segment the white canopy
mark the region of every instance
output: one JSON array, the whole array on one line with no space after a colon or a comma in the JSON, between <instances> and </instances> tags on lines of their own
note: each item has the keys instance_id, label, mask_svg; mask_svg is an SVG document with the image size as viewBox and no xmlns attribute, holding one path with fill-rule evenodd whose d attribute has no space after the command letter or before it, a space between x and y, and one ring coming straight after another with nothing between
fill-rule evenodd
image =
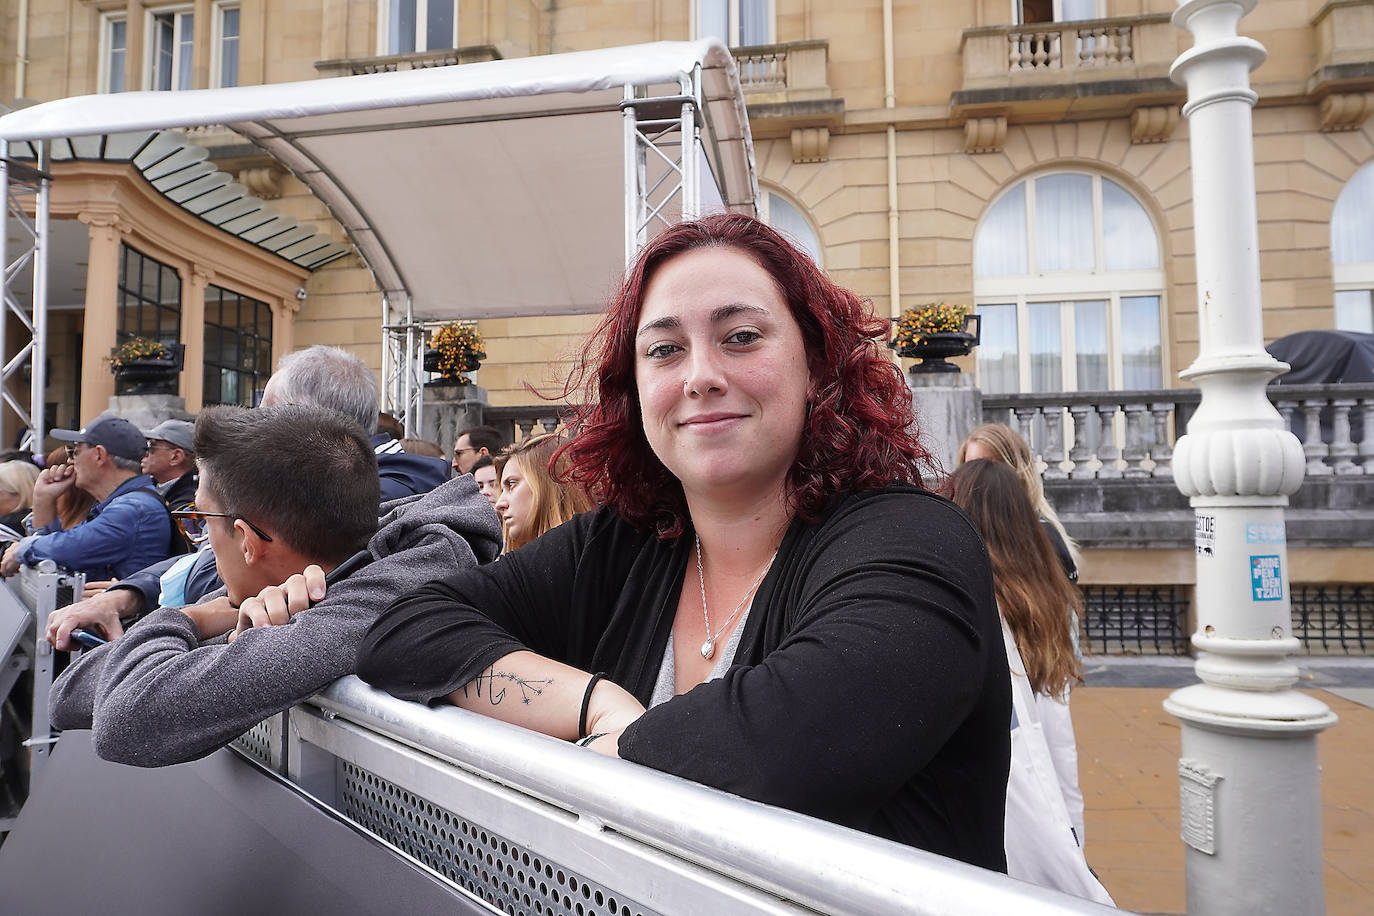
<instances>
[{"instance_id":1,"label":"white canopy","mask_svg":"<svg viewBox=\"0 0 1374 916\"><path fill-rule=\"evenodd\" d=\"M69 98L22 109L0 118L0 141L18 142L223 124L250 138L304 181L343 225L395 308L410 296L415 320L594 312L600 309L624 267L627 199L637 179L626 173L626 128L621 106L629 86L638 98L657 99L657 111L637 111L638 120L680 117L679 95L699 93L701 137L693 159L704 164L699 199L752 213L756 190L751 138L732 56L718 40L647 45L301 82L181 92L138 92ZM648 163L648 184L664 170Z\"/></svg>"}]
</instances>

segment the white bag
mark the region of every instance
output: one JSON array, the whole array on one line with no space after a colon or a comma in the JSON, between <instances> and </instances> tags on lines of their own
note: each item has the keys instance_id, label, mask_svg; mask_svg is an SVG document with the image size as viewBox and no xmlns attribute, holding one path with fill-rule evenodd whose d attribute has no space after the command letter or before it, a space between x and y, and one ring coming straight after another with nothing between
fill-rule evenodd
<instances>
[{"instance_id":1,"label":"white bag","mask_svg":"<svg viewBox=\"0 0 1374 916\"><path fill-rule=\"evenodd\" d=\"M1005 822L1005 845L1009 876L1111 906L1115 903L1097 878L1091 873L1073 832L1071 820L1066 809L1024 665L1005 620L1001 625L1011 674L1015 726L1011 733L1011 756Z\"/></svg>"}]
</instances>

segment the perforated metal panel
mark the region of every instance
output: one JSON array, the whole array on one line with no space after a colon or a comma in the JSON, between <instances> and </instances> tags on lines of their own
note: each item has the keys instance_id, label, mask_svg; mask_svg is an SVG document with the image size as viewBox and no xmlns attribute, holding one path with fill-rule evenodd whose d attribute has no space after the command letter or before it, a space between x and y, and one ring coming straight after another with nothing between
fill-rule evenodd
<instances>
[{"instance_id":1,"label":"perforated metal panel","mask_svg":"<svg viewBox=\"0 0 1374 916\"><path fill-rule=\"evenodd\" d=\"M616 895L608 889L424 799L352 763L339 760L339 807L348 817L397 846L439 874L506 913L528 916L563 914L570 916L655 916L655 912Z\"/></svg>"},{"instance_id":2,"label":"perforated metal panel","mask_svg":"<svg viewBox=\"0 0 1374 916\"><path fill-rule=\"evenodd\" d=\"M272 719L262 722L250 729L234 741L232 745L265 765L269 767L275 767L272 750L273 743L272 728Z\"/></svg>"}]
</instances>

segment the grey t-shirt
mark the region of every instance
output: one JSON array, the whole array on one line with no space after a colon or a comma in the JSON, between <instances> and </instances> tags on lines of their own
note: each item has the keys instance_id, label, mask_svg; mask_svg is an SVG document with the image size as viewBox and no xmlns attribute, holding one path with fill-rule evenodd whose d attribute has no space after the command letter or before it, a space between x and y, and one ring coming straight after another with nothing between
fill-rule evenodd
<instances>
[{"instance_id":1,"label":"grey t-shirt","mask_svg":"<svg viewBox=\"0 0 1374 916\"><path fill-rule=\"evenodd\" d=\"M649 705L650 709L674 697L675 676L674 638L670 633L658 676ZM708 681L721 678L733 663L744 627L752 608L752 598L750 604L741 617L721 651L716 663L708 677Z\"/></svg>"}]
</instances>

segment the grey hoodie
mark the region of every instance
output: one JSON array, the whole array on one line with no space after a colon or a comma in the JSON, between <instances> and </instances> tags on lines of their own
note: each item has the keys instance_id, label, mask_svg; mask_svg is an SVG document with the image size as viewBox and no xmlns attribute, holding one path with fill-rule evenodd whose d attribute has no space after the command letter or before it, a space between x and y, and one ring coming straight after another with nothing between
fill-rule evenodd
<instances>
[{"instance_id":1,"label":"grey hoodie","mask_svg":"<svg viewBox=\"0 0 1374 916\"><path fill-rule=\"evenodd\" d=\"M368 547L374 561L331 587L323 600L284 625L247 630L229 644L223 636L201 643L192 620L177 609L164 608L150 614L117 640L82 655L53 685L49 704L53 726L62 729L93 728L94 746L103 759L139 766L162 766L196 759L219 749L259 722L315 694L333 680L354 672L356 645L370 625L400 594L454 571L494 560L501 548L499 520L469 475L464 474L428 493L390 502Z\"/></svg>"}]
</instances>

